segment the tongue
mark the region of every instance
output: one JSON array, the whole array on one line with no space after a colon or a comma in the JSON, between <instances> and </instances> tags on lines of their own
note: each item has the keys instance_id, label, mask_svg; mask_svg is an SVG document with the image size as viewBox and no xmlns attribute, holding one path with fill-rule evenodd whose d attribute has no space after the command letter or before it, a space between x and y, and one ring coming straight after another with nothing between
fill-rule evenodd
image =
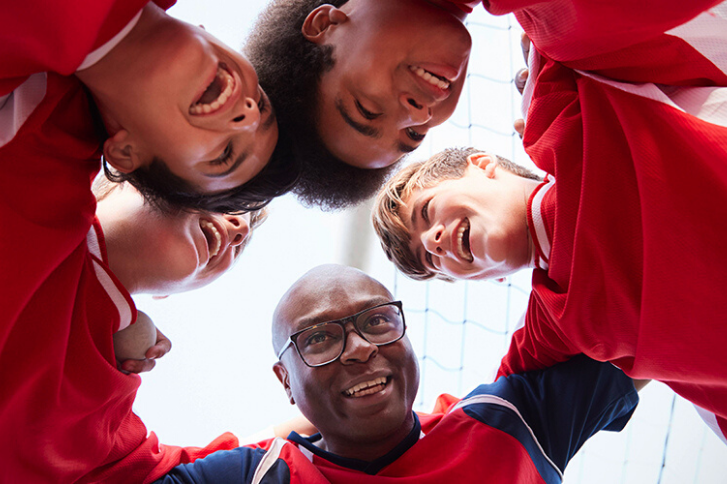
<instances>
[{"instance_id":1,"label":"tongue","mask_svg":"<svg viewBox=\"0 0 727 484\"><path fill-rule=\"evenodd\" d=\"M222 82L218 74L213 81L208 87L196 104L210 104L218 98L222 91Z\"/></svg>"}]
</instances>

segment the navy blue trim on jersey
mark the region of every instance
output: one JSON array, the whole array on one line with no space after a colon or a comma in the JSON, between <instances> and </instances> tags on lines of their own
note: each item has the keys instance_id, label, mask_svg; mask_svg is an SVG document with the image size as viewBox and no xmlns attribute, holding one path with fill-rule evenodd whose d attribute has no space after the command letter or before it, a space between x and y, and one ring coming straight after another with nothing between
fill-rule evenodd
<instances>
[{"instance_id":1,"label":"navy blue trim on jersey","mask_svg":"<svg viewBox=\"0 0 727 484\"><path fill-rule=\"evenodd\" d=\"M597 362L579 354L568 362L561 363L545 371L533 371L498 379L494 384L481 385L459 403L468 415L486 424L504 431L518 439L526 449L544 480L549 483L561 482L560 476L569 461L586 440L601 430L619 431L626 425L636 407L638 399L632 380L620 370L609 363ZM465 404L471 398L476 401L477 397L493 399L499 397L506 404L486 403ZM513 405L517 411L508 407L507 403ZM558 467L559 472L555 470L552 464Z\"/></svg>"},{"instance_id":2,"label":"navy blue trim on jersey","mask_svg":"<svg viewBox=\"0 0 727 484\"><path fill-rule=\"evenodd\" d=\"M356 459L342 457L323 450L313 444L322 438L320 434L315 434L308 438L303 438L295 432L291 432L287 439L304 447L314 454L327 460L339 466L348 468L362 472L371 475L375 475L387 466L394 462L418 441L421 433L421 425L416 413L412 412L415 420L414 426L407 436L389 452L383 456L370 462Z\"/></svg>"},{"instance_id":3,"label":"navy blue trim on jersey","mask_svg":"<svg viewBox=\"0 0 727 484\"><path fill-rule=\"evenodd\" d=\"M153 484L201 483L207 482L214 483L231 483L250 484L257 468L266 453L263 449L257 448L239 447L232 450L215 452L202 459L199 459L192 463L179 465ZM286 463L279 459L268 472L262 482L270 484L276 483L285 484L290 483L290 472ZM276 476L280 480L275 480Z\"/></svg>"}]
</instances>

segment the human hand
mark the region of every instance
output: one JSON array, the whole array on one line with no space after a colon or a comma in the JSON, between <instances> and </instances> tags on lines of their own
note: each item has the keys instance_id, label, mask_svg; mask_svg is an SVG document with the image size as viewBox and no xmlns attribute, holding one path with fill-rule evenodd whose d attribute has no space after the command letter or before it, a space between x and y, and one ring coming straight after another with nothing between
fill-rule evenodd
<instances>
[{"instance_id":1,"label":"human hand","mask_svg":"<svg viewBox=\"0 0 727 484\"><path fill-rule=\"evenodd\" d=\"M529 69L526 67L517 71L515 75L514 82L516 88L521 95L522 95L529 76ZM530 40L525 33L521 33L521 45L523 56L527 66L531 44ZM525 126L524 119L516 119L513 126L517 134L522 138Z\"/></svg>"},{"instance_id":2,"label":"human hand","mask_svg":"<svg viewBox=\"0 0 727 484\"><path fill-rule=\"evenodd\" d=\"M145 351L144 359L126 359L123 361L117 361L118 368L125 373L140 373L149 371L153 369L156 363L156 359L160 358L171 350L171 341L157 328L155 328L156 340L154 344Z\"/></svg>"}]
</instances>

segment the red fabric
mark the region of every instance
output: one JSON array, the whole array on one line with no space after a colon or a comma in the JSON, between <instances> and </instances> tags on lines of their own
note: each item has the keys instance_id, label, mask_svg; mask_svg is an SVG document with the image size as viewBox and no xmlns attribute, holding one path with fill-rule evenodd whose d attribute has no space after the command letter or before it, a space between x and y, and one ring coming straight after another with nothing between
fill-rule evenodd
<instances>
[{"instance_id":1,"label":"red fabric","mask_svg":"<svg viewBox=\"0 0 727 484\"><path fill-rule=\"evenodd\" d=\"M503 360L500 375L551 365L581 351L599 361L611 361L633 378L661 380L690 401L716 414L723 429L727 412L727 333L722 324L727 303L727 262L722 241L727 240L727 230L721 221L727 218L727 127L705 121L664 103L621 89L545 58L538 72L523 139L527 152L540 168L556 176L557 195L546 199L544 208L554 213L549 270L535 270L525 326L515 334L508 354ZM670 84L727 86L726 75L705 57L688 68L659 47L649 54L643 39L646 27L629 32L630 27L650 18L605 13L594 5L592 15L581 8L579 19L600 18L606 42L597 43L598 30L586 35L586 28L567 33L545 7L561 3L549 2L528 9L529 19L523 23L523 12L516 13L527 30L534 25L548 25L551 32L563 32L562 47L540 29L532 31L538 50L553 58L574 59L579 56L576 40L594 36L592 47L607 47L619 35L618 51L565 62L571 66L586 66L593 72L619 72L618 79L645 81L651 66L660 66L653 71L653 81L663 81L667 71ZM661 1L656 14L677 18L694 16L694 3L666 8ZM621 58L625 63L614 69L613 60ZM727 32L723 32L722 46L727 49ZM633 50L623 46L634 40ZM629 64L638 57L641 65Z\"/></svg>"},{"instance_id":2,"label":"red fabric","mask_svg":"<svg viewBox=\"0 0 727 484\"><path fill-rule=\"evenodd\" d=\"M41 100L18 130L7 118L0 117L0 134L10 138L0 145L0 252L0 289L3 310L0 316L0 449L0 465L4 482L138 482L155 479L180 462L187 462L216 450L236 447L238 439L227 433L204 449L161 446L131 409L141 378L117 371L111 338L121 323L121 310L132 320L137 314L129 295L107 268L102 235L98 232L100 249L94 256L86 240L94 220L95 204L89 184L100 168L100 141L94 127L88 98L76 77L49 72L41 77ZM121 29L146 1L90 1L64 2L2 2L5 24L0 37L0 88L18 83L37 71L54 70L71 74L91 49L115 34L110 25ZM14 93L0 109L2 115L19 99Z\"/></svg>"}]
</instances>

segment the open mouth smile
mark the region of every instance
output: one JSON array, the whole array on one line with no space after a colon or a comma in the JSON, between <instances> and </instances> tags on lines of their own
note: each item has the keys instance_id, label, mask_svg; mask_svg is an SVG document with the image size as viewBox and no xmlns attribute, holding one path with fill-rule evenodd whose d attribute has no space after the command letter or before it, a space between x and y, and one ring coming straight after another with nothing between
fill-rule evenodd
<instances>
[{"instance_id":1,"label":"open mouth smile","mask_svg":"<svg viewBox=\"0 0 727 484\"><path fill-rule=\"evenodd\" d=\"M470 263L474 260L470 247L470 242L469 238L470 234L470 223L468 219L464 218L457 228L454 234L454 246L459 257Z\"/></svg>"},{"instance_id":2,"label":"open mouth smile","mask_svg":"<svg viewBox=\"0 0 727 484\"><path fill-rule=\"evenodd\" d=\"M446 77L439 76L418 66L410 65L409 67L410 71L431 85L445 91L449 89L451 82L450 80L445 78Z\"/></svg>"},{"instance_id":3,"label":"open mouth smile","mask_svg":"<svg viewBox=\"0 0 727 484\"><path fill-rule=\"evenodd\" d=\"M228 101L235 91L236 83L235 77L224 62L220 62L215 77L198 99L190 106L189 111L190 115L199 115L215 113L225 106Z\"/></svg>"},{"instance_id":4,"label":"open mouth smile","mask_svg":"<svg viewBox=\"0 0 727 484\"><path fill-rule=\"evenodd\" d=\"M200 220L199 224L208 244L209 254L209 260L211 260L218 255L222 246L222 235L217 226L210 221L206 220Z\"/></svg>"},{"instance_id":5,"label":"open mouth smile","mask_svg":"<svg viewBox=\"0 0 727 484\"><path fill-rule=\"evenodd\" d=\"M369 381L360 383L342 392L345 396L353 398L358 398L383 391L386 387L389 381L387 377L380 377Z\"/></svg>"}]
</instances>

